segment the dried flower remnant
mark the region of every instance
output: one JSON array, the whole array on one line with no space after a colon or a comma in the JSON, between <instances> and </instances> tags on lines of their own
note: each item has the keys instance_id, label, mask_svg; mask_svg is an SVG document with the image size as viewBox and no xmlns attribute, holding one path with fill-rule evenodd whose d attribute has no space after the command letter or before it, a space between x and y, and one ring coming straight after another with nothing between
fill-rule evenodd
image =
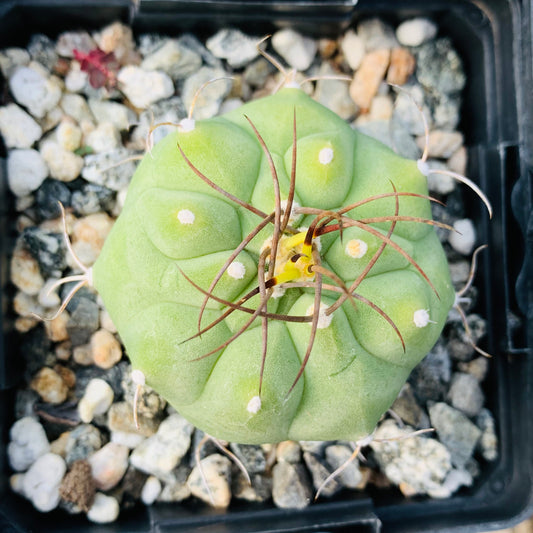
<instances>
[{"instance_id":1,"label":"dried flower remnant","mask_svg":"<svg viewBox=\"0 0 533 533\"><path fill-rule=\"evenodd\" d=\"M110 89L116 87L117 83L117 73L119 64L113 52L107 53L97 48L87 53L75 49L73 50L74 58L80 62L80 67L82 71L87 73L90 85L96 89L104 87Z\"/></svg>"}]
</instances>

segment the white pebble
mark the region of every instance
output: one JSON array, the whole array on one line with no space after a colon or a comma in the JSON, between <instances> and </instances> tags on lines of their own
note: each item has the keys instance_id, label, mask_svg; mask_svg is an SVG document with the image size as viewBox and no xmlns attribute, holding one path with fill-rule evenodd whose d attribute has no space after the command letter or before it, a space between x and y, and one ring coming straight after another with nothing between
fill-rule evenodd
<instances>
[{"instance_id":1,"label":"white pebble","mask_svg":"<svg viewBox=\"0 0 533 533\"><path fill-rule=\"evenodd\" d=\"M341 46L342 51L347 62L350 67L354 71L358 69L365 54L365 44L362 38L357 35L353 30L348 30L342 39Z\"/></svg>"},{"instance_id":2,"label":"white pebble","mask_svg":"<svg viewBox=\"0 0 533 533\"><path fill-rule=\"evenodd\" d=\"M25 196L38 189L48 174L48 168L42 156L38 151L31 149L16 149L9 152L7 164L8 178L9 188L14 195L20 197Z\"/></svg>"},{"instance_id":3,"label":"white pebble","mask_svg":"<svg viewBox=\"0 0 533 533\"><path fill-rule=\"evenodd\" d=\"M334 152L332 148L328 147L324 147L326 148L321 149L319 153L319 162L324 165L328 164L332 161L334 156Z\"/></svg>"},{"instance_id":4,"label":"white pebble","mask_svg":"<svg viewBox=\"0 0 533 533\"><path fill-rule=\"evenodd\" d=\"M82 138L82 130L74 123L68 119L62 121L58 126L56 130L56 138L60 146L64 149L70 151L75 151L80 147Z\"/></svg>"},{"instance_id":5,"label":"white pebble","mask_svg":"<svg viewBox=\"0 0 533 533\"><path fill-rule=\"evenodd\" d=\"M98 378L90 379L84 394L78 405L78 412L83 423L90 423L95 416L106 413L112 403L114 398L114 394L112 389L108 383L102 379Z\"/></svg>"},{"instance_id":6,"label":"white pebble","mask_svg":"<svg viewBox=\"0 0 533 533\"><path fill-rule=\"evenodd\" d=\"M119 514L119 505L117 500L113 497L105 495L99 492L96 492L94 502L86 517L91 521L97 523L109 523L115 521Z\"/></svg>"},{"instance_id":7,"label":"white pebble","mask_svg":"<svg viewBox=\"0 0 533 533\"><path fill-rule=\"evenodd\" d=\"M15 104L10 104L4 107L0 107L0 132L4 140L5 144L8 148L30 148L42 135L42 128L31 116Z\"/></svg>"},{"instance_id":8,"label":"white pebble","mask_svg":"<svg viewBox=\"0 0 533 533\"><path fill-rule=\"evenodd\" d=\"M140 433L136 433L123 431L111 431L111 442L125 446L130 449L133 449L140 445L142 441L144 441L146 437Z\"/></svg>"},{"instance_id":9,"label":"white pebble","mask_svg":"<svg viewBox=\"0 0 533 533\"><path fill-rule=\"evenodd\" d=\"M30 417L25 417L20 419L11 427L10 434L11 441L8 445L7 452L9 463L12 469L16 471L25 471L41 456L49 451L50 446L44 430L41 424L36 420Z\"/></svg>"},{"instance_id":10,"label":"white pebble","mask_svg":"<svg viewBox=\"0 0 533 533\"><path fill-rule=\"evenodd\" d=\"M262 404L261 399L259 396L256 396L252 397L247 406L247 411L252 414L257 414L261 408Z\"/></svg>"},{"instance_id":11,"label":"white pebble","mask_svg":"<svg viewBox=\"0 0 533 533\"><path fill-rule=\"evenodd\" d=\"M246 269L243 263L237 261L233 261L229 266L227 270L228 275L233 278L236 279L243 279L245 275Z\"/></svg>"},{"instance_id":12,"label":"white pebble","mask_svg":"<svg viewBox=\"0 0 533 533\"><path fill-rule=\"evenodd\" d=\"M67 182L72 181L78 177L83 167L84 163L83 158L60 146L57 142L50 140L46 140L41 145L40 152L48 166L52 177L60 181Z\"/></svg>"},{"instance_id":13,"label":"white pebble","mask_svg":"<svg viewBox=\"0 0 533 533\"><path fill-rule=\"evenodd\" d=\"M154 503L158 497L162 490L162 485L158 478L154 476L149 476L146 481L142 489L141 494L141 499L145 505L150 505Z\"/></svg>"},{"instance_id":14,"label":"white pebble","mask_svg":"<svg viewBox=\"0 0 533 533\"><path fill-rule=\"evenodd\" d=\"M367 243L360 239L352 239L347 242L345 249L345 254L355 259L359 259L363 257L367 253L368 247Z\"/></svg>"},{"instance_id":15,"label":"white pebble","mask_svg":"<svg viewBox=\"0 0 533 533\"><path fill-rule=\"evenodd\" d=\"M185 225L192 224L194 223L195 217L194 213L191 211L187 209L183 209L178 212L177 216L180 223Z\"/></svg>"},{"instance_id":16,"label":"white pebble","mask_svg":"<svg viewBox=\"0 0 533 533\"><path fill-rule=\"evenodd\" d=\"M400 44L407 46L418 46L434 38L437 33L437 26L431 21L425 18L414 18L401 23L396 30L396 36Z\"/></svg>"},{"instance_id":17,"label":"white pebble","mask_svg":"<svg viewBox=\"0 0 533 533\"><path fill-rule=\"evenodd\" d=\"M124 131L129 129L129 127L137 121L136 114L130 109L124 105L117 102L100 100L91 98L88 102L90 109L99 124L100 123L110 122L119 130Z\"/></svg>"},{"instance_id":18,"label":"white pebble","mask_svg":"<svg viewBox=\"0 0 533 533\"><path fill-rule=\"evenodd\" d=\"M317 325L317 329L323 329L328 327L331 323L333 318L333 314L327 315L324 313L329 306L328 306L323 303L320 304L319 315ZM309 316L314 314L314 305L311 305L307 310L305 314Z\"/></svg>"},{"instance_id":19,"label":"white pebble","mask_svg":"<svg viewBox=\"0 0 533 533\"><path fill-rule=\"evenodd\" d=\"M290 28L286 28L278 31L272 36L272 45L276 51L285 59L289 65L299 71L304 71L309 68L316 54L318 46L315 40L303 36Z\"/></svg>"},{"instance_id":20,"label":"white pebble","mask_svg":"<svg viewBox=\"0 0 533 533\"><path fill-rule=\"evenodd\" d=\"M470 219L459 219L452 225L456 231L450 233L448 240L452 248L463 255L470 255L474 248L476 240L476 233L474 225Z\"/></svg>"},{"instance_id":21,"label":"white pebble","mask_svg":"<svg viewBox=\"0 0 533 533\"><path fill-rule=\"evenodd\" d=\"M35 69L28 67L21 67L14 72L9 81L10 89L16 101L27 108L32 115L37 118L43 118L47 112L54 108L58 103L62 94L61 85L58 79L54 76L47 78Z\"/></svg>"},{"instance_id":22,"label":"white pebble","mask_svg":"<svg viewBox=\"0 0 533 533\"><path fill-rule=\"evenodd\" d=\"M129 65L121 69L118 75L118 80L122 85L122 89L124 93L133 105L138 108L145 109L159 100L170 97L174 92L174 86L170 77L162 71L146 71L136 66Z\"/></svg>"},{"instance_id":23,"label":"white pebble","mask_svg":"<svg viewBox=\"0 0 533 533\"><path fill-rule=\"evenodd\" d=\"M118 130L113 123L108 121L104 122L100 122L97 127L86 136L85 141L86 145L91 147L94 153L101 153L113 150L121 146L121 138Z\"/></svg>"},{"instance_id":24,"label":"white pebble","mask_svg":"<svg viewBox=\"0 0 533 533\"><path fill-rule=\"evenodd\" d=\"M51 453L46 453L37 459L28 471L24 477L23 484L24 495L31 500L36 509L42 512L48 512L56 508L60 501L59 488L61 482L66 472L66 465L64 460L58 455Z\"/></svg>"},{"instance_id":25,"label":"white pebble","mask_svg":"<svg viewBox=\"0 0 533 533\"><path fill-rule=\"evenodd\" d=\"M98 489L106 491L111 489L117 485L124 475L128 467L129 448L120 444L110 442L88 457L88 461L91 466L92 476Z\"/></svg>"},{"instance_id":26,"label":"white pebble","mask_svg":"<svg viewBox=\"0 0 533 533\"><path fill-rule=\"evenodd\" d=\"M77 93L82 91L86 86L88 82L88 74L80 69L79 63L73 62L70 69L65 78L65 89L70 93Z\"/></svg>"}]
</instances>

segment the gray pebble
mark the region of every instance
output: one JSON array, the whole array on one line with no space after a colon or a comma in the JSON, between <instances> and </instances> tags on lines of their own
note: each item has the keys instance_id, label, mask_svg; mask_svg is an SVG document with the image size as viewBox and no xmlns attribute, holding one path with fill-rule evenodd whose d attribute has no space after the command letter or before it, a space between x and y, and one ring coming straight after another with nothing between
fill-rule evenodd
<instances>
[{"instance_id":1,"label":"gray pebble","mask_svg":"<svg viewBox=\"0 0 533 533\"><path fill-rule=\"evenodd\" d=\"M328 478L332 471L317 455L309 452L304 452L303 457L305 463L311 475L315 491L321 490L320 495L327 497L331 497L342 489L341 483L336 479L330 479L326 485L324 485L324 481Z\"/></svg>"},{"instance_id":2,"label":"gray pebble","mask_svg":"<svg viewBox=\"0 0 533 533\"><path fill-rule=\"evenodd\" d=\"M15 104L9 104L4 107L0 107L0 129L5 145L9 148L29 148L42 136L42 130L38 123L27 113Z\"/></svg>"},{"instance_id":3,"label":"gray pebble","mask_svg":"<svg viewBox=\"0 0 533 533\"><path fill-rule=\"evenodd\" d=\"M67 267L65 256L66 248L62 234L44 230L36 226L24 229L22 237L26 246L29 250L34 258L38 261L41 272L47 277L53 277L60 278L63 270Z\"/></svg>"},{"instance_id":4,"label":"gray pebble","mask_svg":"<svg viewBox=\"0 0 533 533\"><path fill-rule=\"evenodd\" d=\"M81 173L83 178L92 183L103 186L115 191L127 188L136 167L135 162L126 160L133 156L134 152L129 151L123 148L118 148L111 151L85 156L85 165Z\"/></svg>"},{"instance_id":5,"label":"gray pebble","mask_svg":"<svg viewBox=\"0 0 533 533\"><path fill-rule=\"evenodd\" d=\"M419 84L411 84L403 86L403 90L398 92L395 101L393 113L393 119L401 123L410 135L424 135L424 123L418 106L420 106L429 126L431 125L431 113L425 102L425 94L424 90Z\"/></svg>"},{"instance_id":6,"label":"gray pebble","mask_svg":"<svg viewBox=\"0 0 533 533\"><path fill-rule=\"evenodd\" d=\"M181 462L173 471L173 480L165 483L163 488L158 497L158 501L169 502L177 502L182 501L190 497L191 491L187 483L187 481L193 469L182 463Z\"/></svg>"},{"instance_id":7,"label":"gray pebble","mask_svg":"<svg viewBox=\"0 0 533 533\"><path fill-rule=\"evenodd\" d=\"M194 427L179 414L171 415L161 423L156 434L142 442L131 454L130 459L131 465L142 471L156 476L165 481L173 482L172 471L181 460L189 448L191 441L191 437Z\"/></svg>"},{"instance_id":8,"label":"gray pebble","mask_svg":"<svg viewBox=\"0 0 533 533\"><path fill-rule=\"evenodd\" d=\"M441 345L437 344L432 350L413 371L409 379L416 397L423 403L427 402L428 400L439 401L443 399L448 389L448 384L451 378L451 360L448 351Z\"/></svg>"},{"instance_id":9,"label":"gray pebble","mask_svg":"<svg viewBox=\"0 0 533 533\"><path fill-rule=\"evenodd\" d=\"M473 481L472 475L465 469L451 469L441 486L428 492L429 496L433 498L443 499L451 497L459 488L466 486L468 487L472 485Z\"/></svg>"},{"instance_id":10,"label":"gray pebble","mask_svg":"<svg viewBox=\"0 0 533 533\"><path fill-rule=\"evenodd\" d=\"M145 109L155 102L162 99L170 97L174 92L174 86L170 77L165 73L161 71L149 71L133 65L128 65L120 70L118 74L118 80L122 87L122 91L134 106L141 109Z\"/></svg>"},{"instance_id":11,"label":"gray pebble","mask_svg":"<svg viewBox=\"0 0 533 533\"><path fill-rule=\"evenodd\" d=\"M266 502L271 498L272 492L272 482L271 478L265 475L257 474L250 475L251 485L250 485L242 472L238 471L232 475L232 495L236 498L252 502Z\"/></svg>"},{"instance_id":12,"label":"gray pebble","mask_svg":"<svg viewBox=\"0 0 533 533\"><path fill-rule=\"evenodd\" d=\"M102 446L102 437L100 432L95 426L88 424L81 424L70 432L68 438L65 448L65 460L69 466L76 461L82 459L86 459Z\"/></svg>"},{"instance_id":13,"label":"gray pebble","mask_svg":"<svg viewBox=\"0 0 533 533\"><path fill-rule=\"evenodd\" d=\"M297 442L293 441L283 441L277 445L276 450L276 456L278 463L283 461L295 464L301 460L301 450L300 446Z\"/></svg>"},{"instance_id":14,"label":"gray pebble","mask_svg":"<svg viewBox=\"0 0 533 533\"><path fill-rule=\"evenodd\" d=\"M432 425L436 430L440 441L447 447L451 454L451 459L454 465L459 468L463 468L472 455L477 444L481 436L481 432L464 414L450 406L442 402L438 402L429 407L430 420Z\"/></svg>"},{"instance_id":15,"label":"gray pebble","mask_svg":"<svg viewBox=\"0 0 533 533\"><path fill-rule=\"evenodd\" d=\"M310 481L304 467L300 464L295 465L287 462L280 462L273 467L272 474L272 497L277 507L284 509L301 509L306 507L311 503L312 493Z\"/></svg>"},{"instance_id":16,"label":"gray pebble","mask_svg":"<svg viewBox=\"0 0 533 533\"><path fill-rule=\"evenodd\" d=\"M58 58L55 49L55 44L50 38L43 34L34 34L31 38L27 48L30 55L33 60L36 61L42 65L49 71L51 71L56 63Z\"/></svg>"},{"instance_id":17,"label":"gray pebble","mask_svg":"<svg viewBox=\"0 0 533 533\"><path fill-rule=\"evenodd\" d=\"M67 325L69 336L73 346L82 345L88 343L92 335L99 328L99 307L93 300L82 295L78 294L76 299L72 299L67 308L70 315Z\"/></svg>"},{"instance_id":18,"label":"gray pebble","mask_svg":"<svg viewBox=\"0 0 533 533\"><path fill-rule=\"evenodd\" d=\"M477 381L481 383L485 378L487 374L489 366L488 358L481 356L469 362L458 362L458 369L473 376Z\"/></svg>"},{"instance_id":19,"label":"gray pebble","mask_svg":"<svg viewBox=\"0 0 533 533\"><path fill-rule=\"evenodd\" d=\"M266 460L262 448L257 445L251 445L232 443L229 445L231 450L237 457L243 463L244 467L249 474L261 473L265 471L266 465Z\"/></svg>"},{"instance_id":20,"label":"gray pebble","mask_svg":"<svg viewBox=\"0 0 533 533\"><path fill-rule=\"evenodd\" d=\"M289 28L285 28L276 32L272 38L272 46L283 58L290 66L298 71L305 71L310 67L315 57L318 47L317 42L310 38L304 36L294 30Z\"/></svg>"},{"instance_id":21,"label":"gray pebble","mask_svg":"<svg viewBox=\"0 0 533 533\"><path fill-rule=\"evenodd\" d=\"M38 151L30 149L9 150L7 162L8 182L9 187L12 193L19 197L27 195L38 189L48 175L48 168L44 160Z\"/></svg>"},{"instance_id":22,"label":"gray pebble","mask_svg":"<svg viewBox=\"0 0 533 533\"><path fill-rule=\"evenodd\" d=\"M216 508L227 508L231 499L231 488L230 484L231 476L231 462L227 457L219 454L213 454L201 460L202 476L199 465L194 467L187 481L187 483L192 495L211 505Z\"/></svg>"},{"instance_id":23,"label":"gray pebble","mask_svg":"<svg viewBox=\"0 0 533 533\"><path fill-rule=\"evenodd\" d=\"M90 110L98 123L111 122L118 130L123 131L128 130L132 124L136 122L137 118L136 114L131 109L120 103L112 101L106 101L98 100L94 98L89 98L88 105Z\"/></svg>"},{"instance_id":24,"label":"gray pebble","mask_svg":"<svg viewBox=\"0 0 533 533\"><path fill-rule=\"evenodd\" d=\"M69 31L59 34L55 47L55 50L57 54L64 57L73 58L74 56L73 50L76 50L80 52L87 53L96 48L96 44L88 32L84 31Z\"/></svg>"},{"instance_id":25,"label":"gray pebble","mask_svg":"<svg viewBox=\"0 0 533 533\"><path fill-rule=\"evenodd\" d=\"M341 444L337 444L326 447L325 456L328 463L335 470L343 468L336 478L337 481L347 488L355 489L361 484L363 477L359 468L359 464L357 458L351 460L352 451L348 446Z\"/></svg>"},{"instance_id":26,"label":"gray pebble","mask_svg":"<svg viewBox=\"0 0 533 533\"><path fill-rule=\"evenodd\" d=\"M243 74L243 78L246 83L253 87L260 87L264 86L268 78L275 72L275 68L265 58L261 57L249 64L245 69Z\"/></svg>"},{"instance_id":27,"label":"gray pebble","mask_svg":"<svg viewBox=\"0 0 533 533\"><path fill-rule=\"evenodd\" d=\"M201 57L204 64L210 67L217 69L222 69L223 67L222 61L214 56L203 44L196 36L190 33L187 33L180 36L179 40L182 45L192 50L197 53Z\"/></svg>"},{"instance_id":28,"label":"gray pebble","mask_svg":"<svg viewBox=\"0 0 533 533\"><path fill-rule=\"evenodd\" d=\"M341 80L336 80L320 79L317 83L314 98L316 100L339 115L343 119L348 120L352 119L355 115L357 111L357 106L353 101L349 94L349 83ZM320 68L318 74L320 76L333 76L340 75L327 63L323 63Z\"/></svg>"},{"instance_id":29,"label":"gray pebble","mask_svg":"<svg viewBox=\"0 0 533 533\"><path fill-rule=\"evenodd\" d=\"M398 47L398 42L395 35L394 29L389 25L378 18L371 18L365 20L358 24L357 29L357 33L365 44L366 52L370 52L383 49L390 49Z\"/></svg>"},{"instance_id":30,"label":"gray pebble","mask_svg":"<svg viewBox=\"0 0 533 533\"><path fill-rule=\"evenodd\" d=\"M408 382L402 388L398 396L394 402L391 408L405 423L418 429L427 428L429 427L429 419L427 415L420 405L417 402L411 386Z\"/></svg>"},{"instance_id":31,"label":"gray pebble","mask_svg":"<svg viewBox=\"0 0 533 533\"><path fill-rule=\"evenodd\" d=\"M103 211L111 211L113 207L116 193L110 189L93 183L88 183L72 193L71 201L71 205L77 215L81 216L85 216Z\"/></svg>"},{"instance_id":32,"label":"gray pebble","mask_svg":"<svg viewBox=\"0 0 533 533\"><path fill-rule=\"evenodd\" d=\"M476 423L482 432L478 445L484 459L488 461L495 461L498 457L498 439L496 431L494 418L488 409L482 409L476 419Z\"/></svg>"},{"instance_id":33,"label":"gray pebble","mask_svg":"<svg viewBox=\"0 0 533 533\"><path fill-rule=\"evenodd\" d=\"M169 39L164 41L162 45L145 57L140 66L146 70L159 70L163 71L167 74L175 81L185 78L199 69L202 64L202 59L199 54L187 46L180 39Z\"/></svg>"},{"instance_id":34,"label":"gray pebble","mask_svg":"<svg viewBox=\"0 0 533 533\"><path fill-rule=\"evenodd\" d=\"M476 416L481 410L483 406L485 398L478 381L474 376L465 373L457 372L453 376L449 392L449 399L452 406L470 417Z\"/></svg>"},{"instance_id":35,"label":"gray pebble","mask_svg":"<svg viewBox=\"0 0 533 533\"><path fill-rule=\"evenodd\" d=\"M236 29L221 29L206 41L206 46L215 57L227 60L228 64L234 68L242 68L258 56L257 44L260 38L251 37Z\"/></svg>"},{"instance_id":36,"label":"gray pebble","mask_svg":"<svg viewBox=\"0 0 533 533\"><path fill-rule=\"evenodd\" d=\"M30 61L29 53L25 49L14 47L6 48L0 51L0 69L7 80L19 66L27 66Z\"/></svg>"},{"instance_id":37,"label":"gray pebble","mask_svg":"<svg viewBox=\"0 0 533 533\"><path fill-rule=\"evenodd\" d=\"M454 222L453 226L456 231L449 233L448 241L453 248L453 249L463 255L470 255L474 248L477 236L473 222L469 219L461 219Z\"/></svg>"},{"instance_id":38,"label":"gray pebble","mask_svg":"<svg viewBox=\"0 0 533 533\"><path fill-rule=\"evenodd\" d=\"M12 469L16 471L25 471L41 456L49 451L50 446L44 430L41 424L32 417L27 416L18 420L10 429L10 441L7 447L7 452L9 463Z\"/></svg>"}]
</instances>

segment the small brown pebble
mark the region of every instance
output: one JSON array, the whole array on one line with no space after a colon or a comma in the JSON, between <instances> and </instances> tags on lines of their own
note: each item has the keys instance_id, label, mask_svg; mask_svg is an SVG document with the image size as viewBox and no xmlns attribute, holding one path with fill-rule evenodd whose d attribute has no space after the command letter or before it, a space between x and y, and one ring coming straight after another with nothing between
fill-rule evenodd
<instances>
[{"instance_id":1,"label":"small brown pebble","mask_svg":"<svg viewBox=\"0 0 533 533\"><path fill-rule=\"evenodd\" d=\"M101 328L92 335L90 342L94 364L104 369L109 369L119 362L122 357L122 352L120 344L114 336L108 331Z\"/></svg>"},{"instance_id":2,"label":"small brown pebble","mask_svg":"<svg viewBox=\"0 0 533 533\"><path fill-rule=\"evenodd\" d=\"M66 454L66 447L69 437L70 433L69 431L65 431L55 440L50 443L50 452L65 458Z\"/></svg>"},{"instance_id":3,"label":"small brown pebble","mask_svg":"<svg viewBox=\"0 0 533 533\"><path fill-rule=\"evenodd\" d=\"M54 367L54 371L57 372L69 389L75 388L76 380L76 376L74 372L70 369L62 365L56 364Z\"/></svg>"},{"instance_id":4,"label":"small brown pebble","mask_svg":"<svg viewBox=\"0 0 533 533\"><path fill-rule=\"evenodd\" d=\"M71 468L64 478L59 489L59 494L63 500L74 503L85 512L88 512L94 501L96 489L94 481L91 472L91 467L87 460L78 460L73 463Z\"/></svg>"},{"instance_id":5,"label":"small brown pebble","mask_svg":"<svg viewBox=\"0 0 533 533\"><path fill-rule=\"evenodd\" d=\"M47 335L50 340L54 342L59 342L67 340L69 336L67 329L67 324L70 317L67 311L63 311L61 314L52 320L45 321L45 327Z\"/></svg>"},{"instance_id":6,"label":"small brown pebble","mask_svg":"<svg viewBox=\"0 0 533 533\"><path fill-rule=\"evenodd\" d=\"M413 55L405 48L396 48L391 51L390 64L387 75L387 82L396 85L404 85L415 69L416 61Z\"/></svg>"},{"instance_id":7,"label":"small brown pebble","mask_svg":"<svg viewBox=\"0 0 533 533\"><path fill-rule=\"evenodd\" d=\"M139 415L138 418L139 429L136 428L133 418L133 408L126 402L117 402L110 406L108 413L108 426L111 431L120 431L128 433L137 433L149 437L156 433L160 420Z\"/></svg>"},{"instance_id":8,"label":"small brown pebble","mask_svg":"<svg viewBox=\"0 0 533 533\"><path fill-rule=\"evenodd\" d=\"M447 167L454 172L462 175L466 175L467 169L467 152L466 147L462 146L456 150L447 161Z\"/></svg>"},{"instance_id":9,"label":"small brown pebble","mask_svg":"<svg viewBox=\"0 0 533 533\"><path fill-rule=\"evenodd\" d=\"M93 357L92 350L90 344L80 345L75 347L73 351L73 360L78 364L83 366L87 366L93 364Z\"/></svg>"},{"instance_id":10,"label":"small brown pebble","mask_svg":"<svg viewBox=\"0 0 533 533\"><path fill-rule=\"evenodd\" d=\"M14 327L18 332L22 333L26 333L36 326L39 321L37 318L29 317L18 317L15 321Z\"/></svg>"},{"instance_id":11,"label":"small brown pebble","mask_svg":"<svg viewBox=\"0 0 533 533\"><path fill-rule=\"evenodd\" d=\"M58 344L55 348L55 354L58 359L62 361L68 361L72 354L72 347L71 342L67 340Z\"/></svg>"},{"instance_id":12,"label":"small brown pebble","mask_svg":"<svg viewBox=\"0 0 533 533\"><path fill-rule=\"evenodd\" d=\"M331 58L337 49L337 42L333 39L323 38L318 41L318 51L320 55L323 59L327 59Z\"/></svg>"},{"instance_id":13,"label":"small brown pebble","mask_svg":"<svg viewBox=\"0 0 533 533\"><path fill-rule=\"evenodd\" d=\"M21 246L17 246L14 251L11 261L11 280L14 285L24 293L30 295L37 295L40 291L44 284L44 280L41 275L38 263L29 252Z\"/></svg>"},{"instance_id":14,"label":"small brown pebble","mask_svg":"<svg viewBox=\"0 0 533 533\"><path fill-rule=\"evenodd\" d=\"M35 376L29 386L38 393L44 401L53 404L59 404L66 400L68 392L68 387L59 374L50 368L44 366Z\"/></svg>"},{"instance_id":15,"label":"small brown pebble","mask_svg":"<svg viewBox=\"0 0 533 533\"><path fill-rule=\"evenodd\" d=\"M382 82L390 60L390 50L386 49L382 49L367 54L363 59L359 68L355 74L354 78L350 86L350 95L354 102L365 112L369 109L373 98L377 93L380 83Z\"/></svg>"}]
</instances>

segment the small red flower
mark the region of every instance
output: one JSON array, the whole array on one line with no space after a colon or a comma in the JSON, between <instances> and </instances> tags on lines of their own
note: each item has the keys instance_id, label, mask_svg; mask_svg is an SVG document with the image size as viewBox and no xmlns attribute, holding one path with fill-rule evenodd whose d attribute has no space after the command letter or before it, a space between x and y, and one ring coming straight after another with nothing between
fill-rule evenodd
<instances>
[{"instance_id":1,"label":"small red flower","mask_svg":"<svg viewBox=\"0 0 533 533\"><path fill-rule=\"evenodd\" d=\"M89 83L94 88L98 88L105 87L109 89L115 87L117 82L116 74L119 68L119 64L113 52L107 53L98 48L86 53L73 49L74 58L81 63L81 70L88 73Z\"/></svg>"}]
</instances>

